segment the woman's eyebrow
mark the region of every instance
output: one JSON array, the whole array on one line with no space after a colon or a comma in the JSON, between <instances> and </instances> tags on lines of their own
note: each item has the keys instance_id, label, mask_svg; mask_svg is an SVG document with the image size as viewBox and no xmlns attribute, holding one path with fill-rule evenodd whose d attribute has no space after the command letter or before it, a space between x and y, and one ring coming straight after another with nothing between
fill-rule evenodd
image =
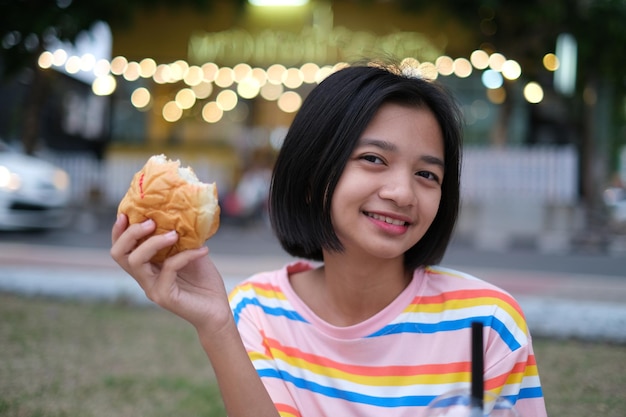
<instances>
[{"instance_id":1,"label":"woman's eyebrow","mask_svg":"<svg viewBox=\"0 0 626 417\"><path fill-rule=\"evenodd\" d=\"M386 141L378 139L363 138L359 141L358 146L374 146L386 151L390 151L394 152L398 150L397 146L393 143Z\"/></svg>"},{"instance_id":2,"label":"woman's eyebrow","mask_svg":"<svg viewBox=\"0 0 626 417\"><path fill-rule=\"evenodd\" d=\"M420 157L421 160L429 164L437 165L445 169L445 165L443 160L440 158L435 156L429 155L424 155Z\"/></svg>"}]
</instances>

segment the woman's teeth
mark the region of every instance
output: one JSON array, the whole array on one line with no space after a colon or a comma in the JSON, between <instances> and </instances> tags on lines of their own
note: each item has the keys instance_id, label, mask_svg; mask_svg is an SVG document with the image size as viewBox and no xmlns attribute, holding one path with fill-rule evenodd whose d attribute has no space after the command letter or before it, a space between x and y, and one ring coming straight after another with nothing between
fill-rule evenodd
<instances>
[{"instance_id":1,"label":"woman's teeth","mask_svg":"<svg viewBox=\"0 0 626 417\"><path fill-rule=\"evenodd\" d=\"M379 214L368 213L368 216L377 220L387 222L385 223L396 225L404 225L407 223L401 220L395 219L394 219L390 217L378 215Z\"/></svg>"}]
</instances>

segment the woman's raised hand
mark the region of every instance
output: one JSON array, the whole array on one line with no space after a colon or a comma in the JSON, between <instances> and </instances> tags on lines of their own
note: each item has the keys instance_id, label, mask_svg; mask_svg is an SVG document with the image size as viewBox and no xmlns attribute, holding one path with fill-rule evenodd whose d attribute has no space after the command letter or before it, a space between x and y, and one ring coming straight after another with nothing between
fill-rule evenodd
<instances>
[{"instance_id":1,"label":"woman's raised hand","mask_svg":"<svg viewBox=\"0 0 626 417\"><path fill-rule=\"evenodd\" d=\"M155 229L155 224L151 219L139 224L128 225L128 218L120 213L112 229L112 239L111 256L120 266L136 280L150 300L188 321L200 332L214 334L227 324L232 318L225 287L222 279L214 264L207 255L209 249L204 246L198 249L184 251L165 260L163 264L154 264L149 261L158 251L175 243L178 237L175 231L150 237L140 244L140 240L151 234Z\"/></svg>"}]
</instances>

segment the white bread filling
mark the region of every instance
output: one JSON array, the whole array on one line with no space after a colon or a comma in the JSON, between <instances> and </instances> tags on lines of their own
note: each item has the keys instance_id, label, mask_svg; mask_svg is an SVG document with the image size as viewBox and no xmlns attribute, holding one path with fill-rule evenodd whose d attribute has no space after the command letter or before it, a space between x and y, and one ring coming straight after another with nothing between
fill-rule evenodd
<instances>
[{"instance_id":1,"label":"white bread filling","mask_svg":"<svg viewBox=\"0 0 626 417\"><path fill-rule=\"evenodd\" d=\"M163 164L173 162L179 166L178 169L179 176L184 180L191 184L200 185L205 185L197 177L193 170L189 167L180 167L180 161L178 160L173 161L168 159L163 153L159 155L155 155L151 157L155 163Z\"/></svg>"},{"instance_id":2,"label":"white bread filling","mask_svg":"<svg viewBox=\"0 0 626 417\"><path fill-rule=\"evenodd\" d=\"M179 175L185 180L189 183L198 185L202 185L203 184L197 177L193 171L190 167L179 167L178 170Z\"/></svg>"}]
</instances>

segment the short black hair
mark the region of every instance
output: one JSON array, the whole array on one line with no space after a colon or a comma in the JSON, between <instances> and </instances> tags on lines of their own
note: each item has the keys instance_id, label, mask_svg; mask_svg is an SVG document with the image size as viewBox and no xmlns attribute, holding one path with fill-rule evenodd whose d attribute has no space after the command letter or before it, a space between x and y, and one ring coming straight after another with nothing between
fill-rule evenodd
<instances>
[{"instance_id":1,"label":"short black hair","mask_svg":"<svg viewBox=\"0 0 626 417\"><path fill-rule=\"evenodd\" d=\"M463 118L459 107L451 94L441 84L410 74L405 76L398 65L375 65L359 64L337 70L314 88L304 101L287 134L274 166L270 190L269 204L271 224L283 248L292 256L318 261L323 261L323 250L342 251L342 245L334 231L331 218L331 202L335 188L347 162L362 134L382 104L391 103L430 109L437 120L443 135L445 172L442 183L441 201L434 221L423 237L405 253L405 267L410 269L439 263L444 256L458 216L460 197L460 174Z\"/></svg>"}]
</instances>

